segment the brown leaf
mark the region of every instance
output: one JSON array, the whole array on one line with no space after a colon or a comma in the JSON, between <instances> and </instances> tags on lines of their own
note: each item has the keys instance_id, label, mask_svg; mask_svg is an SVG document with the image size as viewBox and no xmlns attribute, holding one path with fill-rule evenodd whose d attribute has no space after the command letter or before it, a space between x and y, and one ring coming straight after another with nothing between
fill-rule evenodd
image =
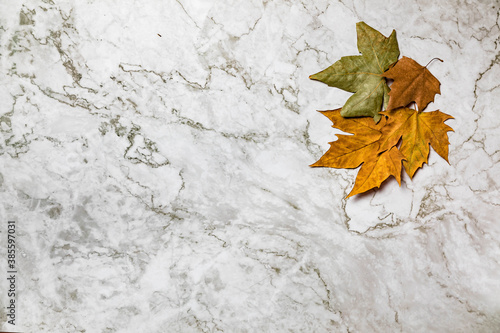
<instances>
[{"instance_id":1,"label":"brown leaf","mask_svg":"<svg viewBox=\"0 0 500 333\"><path fill-rule=\"evenodd\" d=\"M384 73L385 77L394 80L389 93L389 102L387 110L391 110L401 107L405 107L415 101L419 110L424 110L429 103L434 101L435 94L440 94L440 82L431 74L427 68L420 65L411 58L403 57L394 66Z\"/></svg>"},{"instance_id":2,"label":"brown leaf","mask_svg":"<svg viewBox=\"0 0 500 333\"><path fill-rule=\"evenodd\" d=\"M330 143L330 149L315 163L310 166L315 167L350 168L355 168L363 164L358 174L354 187L347 197L367 191L373 188L378 187L388 178L392 175L400 182L401 172L401 162L404 157L396 148L392 149L388 149L380 154L380 140L382 133L381 131L386 124L386 118L382 117L381 121L376 125L372 119L367 117L361 118L343 118L340 114L340 109L330 111L321 112L333 122L333 127L355 135L337 135L338 140Z\"/></svg>"},{"instance_id":3,"label":"brown leaf","mask_svg":"<svg viewBox=\"0 0 500 333\"><path fill-rule=\"evenodd\" d=\"M382 129L382 136L380 140L380 151L391 149L394 146L402 139L400 150L405 158L403 164L408 175L412 178L419 167L428 162L429 148L430 144L438 154L448 162L448 146L449 144L447 132L454 130L443 122L449 119L453 119L453 117L440 111L424 112L420 112L407 108L401 109L393 110L381 112L389 117L386 125Z\"/></svg>"}]
</instances>

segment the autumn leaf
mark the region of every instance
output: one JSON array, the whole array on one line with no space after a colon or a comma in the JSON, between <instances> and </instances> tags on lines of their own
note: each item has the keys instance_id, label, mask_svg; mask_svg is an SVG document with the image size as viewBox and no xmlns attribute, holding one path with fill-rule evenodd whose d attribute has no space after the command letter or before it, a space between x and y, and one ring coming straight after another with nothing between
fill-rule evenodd
<instances>
[{"instance_id":1,"label":"autumn leaf","mask_svg":"<svg viewBox=\"0 0 500 333\"><path fill-rule=\"evenodd\" d=\"M354 187L346 198L348 198L356 194L362 193L374 188L378 188L385 180L391 176L395 177L399 185L401 185L401 173L402 169L401 162L406 158L395 146L388 150L387 150L373 158L370 159L362 165L357 175Z\"/></svg>"},{"instance_id":2,"label":"autumn leaf","mask_svg":"<svg viewBox=\"0 0 500 333\"><path fill-rule=\"evenodd\" d=\"M429 145L444 159L448 162L448 146L449 144L447 132L454 130L443 122L449 119L453 119L453 117L440 111L424 112L420 112L407 108L401 108L399 109L382 112L389 117L386 125L381 129L382 135L379 141L381 151L387 150L398 144L399 140L402 139L401 145L399 149L405 158L403 164L408 175L412 178L418 168L422 167L423 163L428 163Z\"/></svg>"},{"instance_id":3,"label":"autumn leaf","mask_svg":"<svg viewBox=\"0 0 500 333\"><path fill-rule=\"evenodd\" d=\"M380 140L382 133L381 131L387 123L385 117L376 125L371 118L343 118L341 115L341 109L321 112L333 122L333 127L355 135L337 135L338 140L330 143L330 148L318 161L310 166L315 167L350 168L356 168L362 165L357 177L353 188L348 197L361 193L373 188L378 187L388 178L392 175L396 178L399 184L401 180L401 162L404 157L397 149L388 149L380 154Z\"/></svg>"},{"instance_id":4,"label":"autumn leaf","mask_svg":"<svg viewBox=\"0 0 500 333\"><path fill-rule=\"evenodd\" d=\"M364 162L366 157L378 151L378 141L381 135L380 129L385 125L385 118L376 125L371 118L345 118L341 116L341 109L337 109L332 111L322 111L321 113L333 122L333 127L354 135L337 135L338 140L330 143L331 147L318 161L310 166L317 167L350 168L356 168Z\"/></svg>"},{"instance_id":5,"label":"autumn leaf","mask_svg":"<svg viewBox=\"0 0 500 333\"><path fill-rule=\"evenodd\" d=\"M342 108L341 115L345 117L350 117L369 116L374 118L375 122L379 121L381 117L379 113L383 104L386 105L389 98L389 89L383 74L399 57L399 49L395 31L387 38L377 31L363 22L358 22L356 26L357 34L357 42L358 50L363 55L343 57L325 70L310 76L311 79L320 81L330 86L335 87L354 93L347 101Z\"/></svg>"},{"instance_id":6,"label":"autumn leaf","mask_svg":"<svg viewBox=\"0 0 500 333\"><path fill-rule=\"evenodd\" d=\"M350 134L339 134L336 141L330 143L330 149L311 167L354 168L360 167L354 185L347 198L380 186L386 180L393 175L401 186L401 173L403 165L410 178L428 161L430 146L448 162L448 132L454 130L444 122L454 117L439 111L421 112L406 107L415 101L419 110L423 110L440 92L440 83L427 69L410 58L404 57L398 61L399 49L395 31L387 38L363 22L359 22L356 26L360 55L343 57L325 70L310 76L311 79L354 93L341 109L321 112L333 122L333 127ZM393 79L392 90L388 87L386 79ZM382 108L387 111L381 112Z\"/></svg>"},{"instance_id":7,"label":"autumn leaf","mask_svg":"<svg viewBox=\"0 0 500 333\"><path fill-rule=\"evenodd\" d=\"M430 72L427 68L420 65L412 59L407 57L403 57L394 66L384 73L384 76L394 80L389 93L390 98L387 108L389 110L408 106L411 102L416 102L419 110L424 110L429 103L434 101L435 94L440 94L440 83Z\"/></svg>"}]
</instances>

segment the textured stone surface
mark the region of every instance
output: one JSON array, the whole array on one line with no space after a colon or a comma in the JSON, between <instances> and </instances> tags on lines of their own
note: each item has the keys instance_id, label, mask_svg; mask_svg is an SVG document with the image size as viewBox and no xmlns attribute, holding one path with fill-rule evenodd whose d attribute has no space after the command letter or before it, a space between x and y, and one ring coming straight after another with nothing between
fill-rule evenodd
<instances>
[{"instance_id":1,"label":"textured stone surface","mask_svg":"<svg viewBox=\"0 0 500 333\"><path fill-rule=\"evenodd\" d=\"M264 1L83 1L24 1L0 3L0 233L1 252L6 254L6 220L17 220L18 254L18 321L15 327L6 324L6 295L1 291L0 328L28 332L496 332L500 330L500 166L500 84L500 47L499 6L497 1ZM401 53L423 64L437 56L446 62L432 62L430 70L441 82L441 92L426 110L440 110L456 118L450 121L450 166L432 150L429 162L411 181L406 175L400 188L394 179L378 190L343 201L355 180L355 171L309 168L328 148L335 135L328 120L315 111L340 107L351 94L308 80L308 76L328 66L344 55L357 55L355 22L364 21L386 35L396 28ZM7 281L1 277L0 289L6 291ZM6 263L2 258L0 266L4 275Z\"/></svg>"}]
</instances>

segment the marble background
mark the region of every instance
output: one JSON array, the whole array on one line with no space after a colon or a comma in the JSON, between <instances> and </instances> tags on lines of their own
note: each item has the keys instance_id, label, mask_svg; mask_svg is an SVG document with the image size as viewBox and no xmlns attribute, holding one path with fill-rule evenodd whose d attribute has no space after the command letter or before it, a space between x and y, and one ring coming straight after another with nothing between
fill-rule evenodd
<instances>
[{"instance_id":1,"label":"marble background","mask_svg":"<svg viewBox=\"0 0 500 333\"><path fill-rule=\"evenodd\" d=\"M17 220L18 249L18 326L6 325L6 293L1 292L0 328L28 332L500 332L500 83L500 10L498 1L445 0L353 1L168 0L164 1L103 0L71 1L0 1L0 180L1 252L6 253L6 219ZM456 117L450 121L450 166L432 151L429 162L411 181L405 176L400 188L393 178L379 190L344 201L354 182L356 170L314 169L307 167L326 151L335 134L330 122L316 111L340 107L350 94L307 79L309 75L327 67L342 56L357 54L355 23L363 20L387 36L396 28L401 53L423 64L438 56L444 63L434 62L429 68L442 83L441 94L427 110L439 109ZM6 291L7 281L1 277L0 289ZM0 270L6 271L6 261L1 259Z\"/></svg>"}]
</instances>

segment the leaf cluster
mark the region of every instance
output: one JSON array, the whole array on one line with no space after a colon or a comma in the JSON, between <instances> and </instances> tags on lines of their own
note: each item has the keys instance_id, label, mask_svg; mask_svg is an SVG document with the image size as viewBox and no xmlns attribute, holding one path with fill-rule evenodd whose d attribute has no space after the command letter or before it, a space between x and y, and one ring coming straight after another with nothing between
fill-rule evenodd
<instances>
[{"instance_id":1,"label":"leaf cluster","mask_svg":"<svg viewBox=\"0 0 500 333\"><path fill-rule=\"evenodd\" d=\"M428 161L429 145L443 158L448 162L448 131L454 130L443 122L454 117L438 111L422 112L440 91L440 83L427 69L410 58L404 57L398 60L399 50L395 31L387 38L363 22L357 23L358 49L362 55L343 57L325 70L310 76L310 78L353 93L341 109L320 112L332 121L334 127L353 135L337 135L338 139L330 144L330 148L312 167L356 168L361 165L353 188L347 197L378 187L387 179L392 176L401 184L402 165L410 178ZM407 107L413 103L417 105L417 110ZM394 80L390 90L387 79Z\"/></svg>"}]
</instances>

